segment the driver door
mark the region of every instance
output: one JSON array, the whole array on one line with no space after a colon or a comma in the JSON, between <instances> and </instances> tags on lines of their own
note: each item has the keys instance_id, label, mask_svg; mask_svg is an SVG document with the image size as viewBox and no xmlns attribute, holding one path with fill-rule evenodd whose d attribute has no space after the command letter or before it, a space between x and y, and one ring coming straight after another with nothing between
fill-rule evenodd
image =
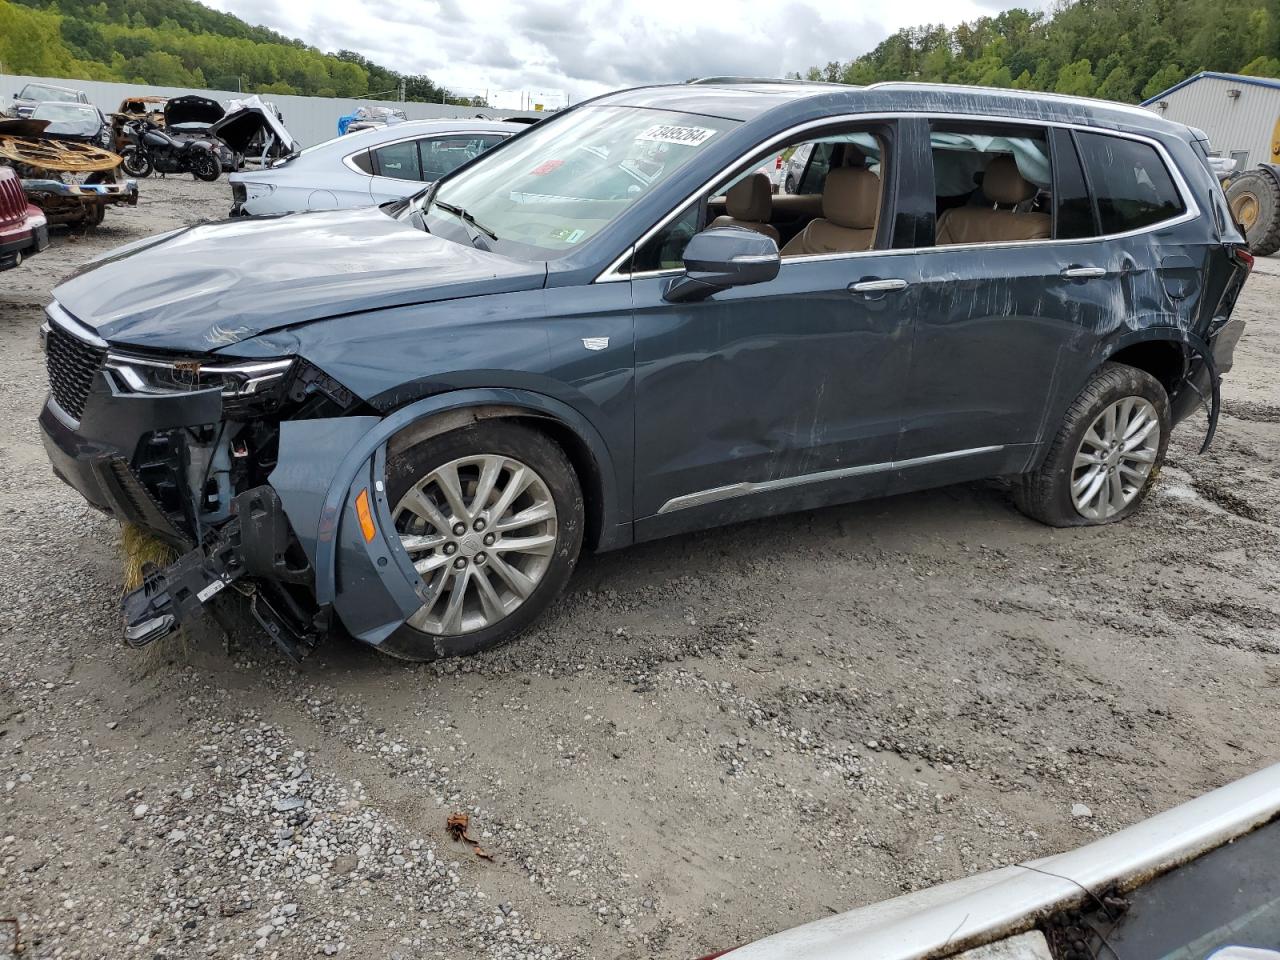
<instances>
[{"instance_id":1,"label":"driver door","mask_svg":"<svg viewBox=\"0 0 1280 960\"><path fill-rule=\"evenodd\" d=\"M916 280L913 258L881 249L841 255L784 258L777 278L764 283L723 290L699 302L669 303L663 295L679 270L642 268L672 263L704 217L697 204L648 242L666 248L653 255L643 245L632 262L631 285L635 317L636 429L635 515L637 540L764 515L878 495L886 490L897 448L903 391L909 369ZM868 282L897 289L866 290Z\"/></svg>"}]
</instances>

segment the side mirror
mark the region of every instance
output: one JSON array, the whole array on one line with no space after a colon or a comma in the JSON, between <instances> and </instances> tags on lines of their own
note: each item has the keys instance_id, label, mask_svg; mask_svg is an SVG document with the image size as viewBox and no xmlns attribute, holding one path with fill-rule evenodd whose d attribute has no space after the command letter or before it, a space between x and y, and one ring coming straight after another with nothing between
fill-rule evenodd
<instances>
[{"instance_id":1,"label":"side mirror","mask_svg":"<svg viewBox=\"0 0 1280 960\"><path fill-rule=\"evenodd\" d=\"M727 288L770 281L777 276L781 263L778 247L772 238L750 229L734 226L710 227L691 238L684 252L685 275L672 279L664 294L664 299L670 302L688 302L700 300Z\"/></svg>"}]
</instances>

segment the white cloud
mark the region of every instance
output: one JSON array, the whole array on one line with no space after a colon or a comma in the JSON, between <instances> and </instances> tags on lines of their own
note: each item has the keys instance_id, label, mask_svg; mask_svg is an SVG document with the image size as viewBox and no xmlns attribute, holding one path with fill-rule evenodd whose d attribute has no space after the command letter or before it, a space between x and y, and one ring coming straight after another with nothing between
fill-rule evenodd
<instances>
[{"instance_id":1,"label":"white cloud","mask_svg":"<svg viewBox=\"0 0 1280 960\"><path fill-rule=\"evenodd\" d=\"M564 95L575 101L616 87L686 80L698 76L727 75L774 76L862 54L899 27L940 22L950 25L993 12L993 0L923 0L919 3L862 5L801 0L704 0L699 4L672 0L578 0L570 6L559 0L254 0L204 0L213 6L327 50L354 49L378 63L409 73L425 73L452 90L470 94L487 92L496 105L511 106L522 90L554 106Z\"/></svg>"}]
</instances>

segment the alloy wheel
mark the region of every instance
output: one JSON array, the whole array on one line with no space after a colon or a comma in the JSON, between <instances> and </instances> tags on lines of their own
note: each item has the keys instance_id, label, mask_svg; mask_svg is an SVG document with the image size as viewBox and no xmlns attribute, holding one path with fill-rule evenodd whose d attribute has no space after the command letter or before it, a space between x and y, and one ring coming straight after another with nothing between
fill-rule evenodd
<instances>
[{"instance_id":1,"label":"alloy wheel","mask_svg":"<svg viewBox=\"0 0 1280 960\"><path fill-rule=\"evenodd\" d=\"M408 490L393 510L395 525L405 549L426 584L424 605L407 621L410 626L434 635L455 635L484 629L507 617L533 593L551 565L557 542L557 510L548 485L530 466L508 456L483 454L456 459L435 469Z\"/></svg>"},{"instance_id":2,"label":"alloy wheel","mask_svg":"<svg viewBox=\"0 0 1280 960\"><path fill-rule=\"evenodd\" d=\"M1074 458L1071 479L1071 494L1074 507L1081 516L1098 522L1113 517L1133 502L1143 489L1156 461L1161 437L1159 417L1153 405L1143 397L1131 396L1113 402L1100 413L1085 432Z\"/></svg>"}]
</instances>

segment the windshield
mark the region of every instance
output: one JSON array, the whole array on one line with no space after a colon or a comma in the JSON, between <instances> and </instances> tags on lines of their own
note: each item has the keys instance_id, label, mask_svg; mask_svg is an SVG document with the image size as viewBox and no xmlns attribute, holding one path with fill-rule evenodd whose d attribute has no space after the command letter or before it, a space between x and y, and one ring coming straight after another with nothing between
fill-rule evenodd
<instances>
[{"instance_id":1,"label":"windshield","mask_svg":"<svg viewBox=\"0 0 1280 960\"><path fill-rule=\"evenodd\" d=\"M534 128L441 186L424 212L428 230L457 241L484 246L512 256L546 260L562 256L588 240L737 123L726 119L664 111L618 107L584 108L551 124Z\"/></svg>"},{"instance_id":2,"label":"windshield","mask_svg":"<svg viewBox=\"0 0 1280 960\"><path fill-rule=\"evenodd\" d=\"M96 109L86 106L70 103L43 102L36 107L32 114L33 118L55 121L69 121L98 123L99 119Z\"/></svg>"},{"instance_id":3,"label":"windshield","mask_svg":"<svg viewBox=\"0 0 1280 960\"><path fill-rule=\"evenodd\" d=\"M35 84L29 84L23 89L20 99L27 99L41 101L63 101L76 102L78 98L77 91L56 88Z\"/></svg>"}]
</instances>

